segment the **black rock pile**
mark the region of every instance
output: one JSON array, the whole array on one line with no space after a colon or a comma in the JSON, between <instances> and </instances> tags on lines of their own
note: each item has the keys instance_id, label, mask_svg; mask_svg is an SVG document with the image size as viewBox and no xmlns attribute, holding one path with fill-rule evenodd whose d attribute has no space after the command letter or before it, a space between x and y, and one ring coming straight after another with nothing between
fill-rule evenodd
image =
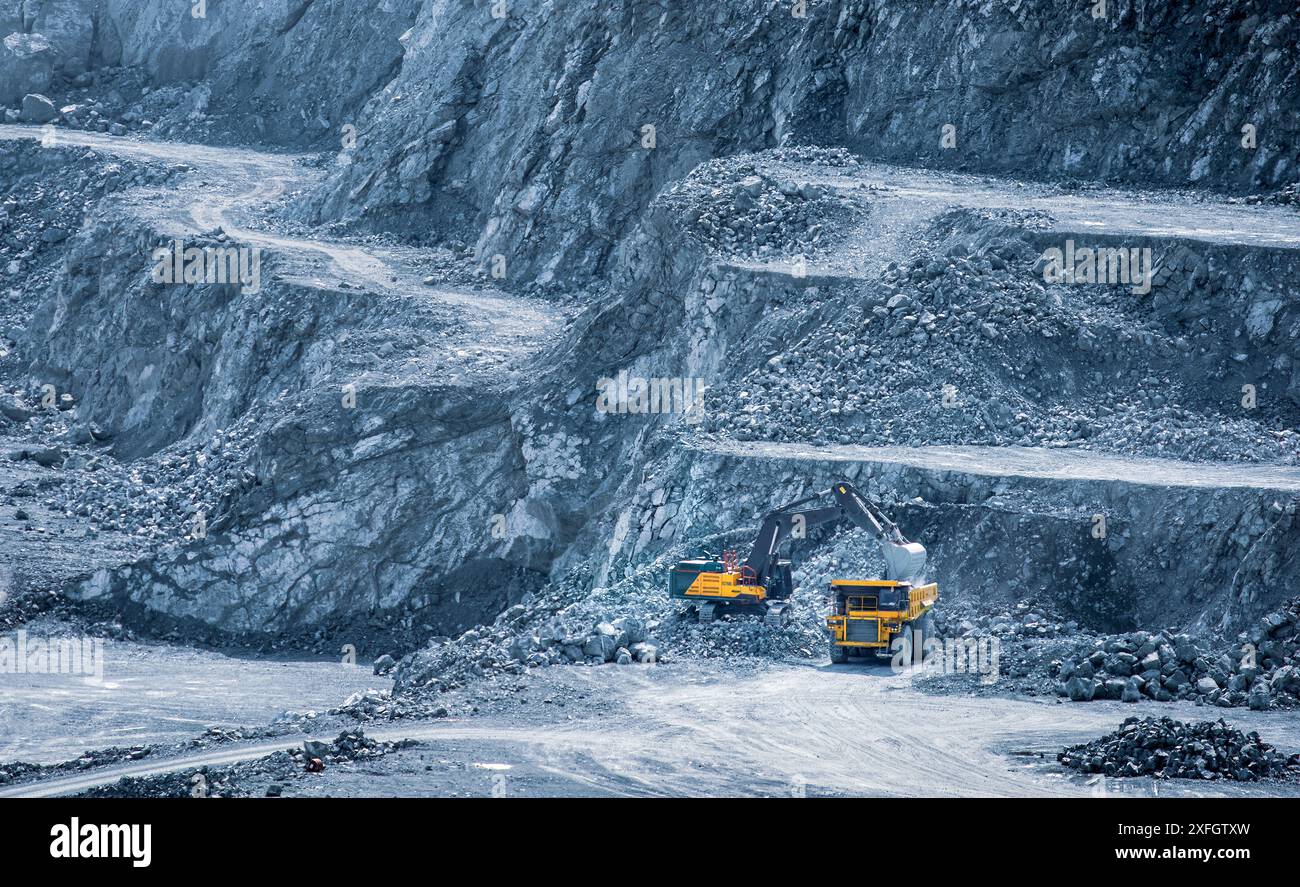
<instances>
[{"instance_id":1,"label":"black rock pile","mask_svg":"<svg viewBox=\"0 0 1300 887\"><path fill-rule=\"evenodd\" d=\"M1067 748L1058 755L1058 761L1070 769L1116 777L1151 776L1159 778L1253 781L1265 778L1286 778L1291 767L1300 766L1300 755L1287 757L1262 741L1256 732L1245 734L1220 720L1190 724L1167 718L1135 718L1127 718L1117 731L1092 742Z\"/></svg>"},{"instance_id":2,"label":"black rock pile","mask_svg":"<svg viewBox=\"0 0 1300 887\"><path fill-rule=\"evenodd\" d=\"M1247 706L1257 710L1300 705L1300 599L1296 599L1263 617L1252 629L1242 634L1238 648L1215 652L1202 640L1169 631L1132 633L1101 638L1050 665L1058 694L1079 702L1105 698L1135 702L1144 697L1162 701L1178 699L1225 707Z\"/></svg>"},{"instance_id":3,"label":"black rock pile","mask_svg":"<svg viewBox=\"0 0 1300 887\"><path fill-rule=\"evenodd\" d=\"M1223 708L1248 707L1257 710L1300 708L1300 598L1292 600L1269 612L1231 642L1165 629L1111 634L1097 633L1054 611L1050 604L1026 599L1006 608L958 599L943 601L935 613L934 626L940 639L996 638L1000 646L998 691L1063 697L1078 703L1099 700L1186 702Z\"/></svg>"}]
</instances>

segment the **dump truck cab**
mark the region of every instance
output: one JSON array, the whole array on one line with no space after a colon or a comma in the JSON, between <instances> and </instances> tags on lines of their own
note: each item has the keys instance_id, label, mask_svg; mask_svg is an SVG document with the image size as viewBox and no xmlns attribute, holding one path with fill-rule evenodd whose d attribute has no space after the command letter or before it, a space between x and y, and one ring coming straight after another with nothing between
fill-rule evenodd
<instances>
[{"instance_id":1,"label":"dump truck cab","mask_svg":"<svg viewBox=\"0 0 1300 887\"><path fill-rule=\"evenodd\" d=\"M872 656L892 653L895 639L905 637L910 643L918 630L922 636L922 643L911 643L912 660L917 661L922 650L923 636L928 633L929 614L938 599L938 586L933 583L916 586L909 582L892 580L858 580L836 579L829 583L834 606L825 623L830 636L831 662L844 663L851 655Z\"/></svg>"}]
</instances>

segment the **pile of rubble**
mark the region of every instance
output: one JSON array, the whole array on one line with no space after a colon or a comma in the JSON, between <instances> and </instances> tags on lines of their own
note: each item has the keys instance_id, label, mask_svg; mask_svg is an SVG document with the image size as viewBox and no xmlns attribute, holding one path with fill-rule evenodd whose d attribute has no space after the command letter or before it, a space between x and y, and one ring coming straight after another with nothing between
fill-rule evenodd
<instances>
[{"instance_id":1,"label":"pile of rubble","mask_svg":"<svg viewBox=\"0 0 1300 887\"><path fill-rule=\"evenodd\" d=\"M253 436L247 416L236 427L218 431L205 441L184 441L150 457L127 464L98 454L74 455L62 464L69 477L43 503L70 516L88 518L93 529L124 531L151 541L182 543L205 533L224 498L256 484L256 474L246 465Z\"/></svg>"},{"instance_id":2,"label":"pile of rubble","mask_svg":"<svg viewBox=\"0 0 1300 887\"><path fill-rule=\"evenodd\" d=\"M1081 629L1079 622L1059 615L1048 605L1026 599L1000 611L991 611L987 605L977 605L960 600L951 602L943 600L934 612L934 625L937 635L944 638L997 637L1003 641L1050 639L1077 636Z\"/></svg>"},{"instance_id":3,"label":"pile of rubble","mask_svg":"<svg viewBox=\"0 0 1300 887\"><path fill-rule=\"evenodd\" d=\"M0 785L90 770L128 761L166 758L170 756L242 741L266 740L292 733L302 732L315 716L312 712L310 718L282 716L266 727L227 727L211 726L187 740L175 743L141 745L126 747L117 746L89 750L76 758L56 763L42 764L19 761L0 763Z\"/></svg>"},{"instance_id":4,"label":"pile of rubble","mask_svg":"<svg viewBox=\"0 0 1300 887\"><path fill-rule=\"evenodd\" d=\"M841 197L809 181L775 175L742 157L713 160L698 166L690 175L661 194L656 203L684 219L691 234L716 251L730 257L761 260L807 256L830 244L832 232L845 228L850 220L864 211L862 205L849 198Z\"/></svg>"},{"instance_id":5,"label":"pile of rubble","mask_svg":"<svg viewBox=\"0 0 1300 887\"><path fill-rule=\"evenodd\" d=\"M1168 718L1140 720L1134 716L1125 720L1117 731L1090 743L1067 748L1058 754L1058 761L1070 769L1114 777L1152 776L1158 778L1253 781L1266 778L1286 778L1292 767L1300 767L1300 755L1286 756L1262 741L1256 732L1245 734L1222 721L1190 724Z\"/></svg>"},{"instance_id":6,"label":"pile of rubble","mask_svg":"<svg viewBox=\"0 0 1300 887\"><path fill-rule=\"evenodd\" d=\"M247 415L233 428L216 431L207 441L185 441L127 465L95 449L111 439L93 423L80 422L73 397L65 393L54 408L42 408L36 394L28 391L8 392L0 390L0 415L9 421L11 430L26 440L42 440L44 444L20 443L0 444L0 457L15 461L30 460L60 473L19 487L1 503L22 511L19 498L33 498L53 511L88 520L87 535L92 538L103 530L130 533L143 541L178 544L205 533L224 498L257 483L255 474L246 466L253 435L249 427L255 420Z\"/></svg>"},{"instance_id":7,"label":"pile of rubble","mask_svg":"<svg viewBox=\"0 0 1300 887\"><path fill-rule=\"evenodd\" d=\"M1216 653L1208 650L1205 642L1186 634L1141 631L1098 639L1048 666L1056 682L1056 692L1077 702L1103 698L1134 702L1144 697L1160 701L1183 700L1223 707L1248 706L1254 710L1300 707L1300 640L1297 636L1298 601L1293 601L1287 607L1269 614L1244 636L1240 648Z\"/></svg>"},{"instance_id":8,"label":"pile of rubble","mask_svg":"<svg viewBox=\"0 0 1300 887\"><path fill-rule=\"evenodd\" d=\"M61 244L80 229L98 202L107 195L138 187L156 185L168 180L174 172L158 166L148 166L121 159L105 160L78 148L58 148L57 134L53 135L53 148L25 140L0 143L0 163L12 176L0 200L0 357L13 348L3 343L16 339L18 332L28 324L46 285L55 277L64 248ZM45 169L58 168L59 176L44 176Z\"/></svg>"},{"instance_id":9,"label":"pile of rubble","mask_svg":"<svg viewBox=\"0 0 1300 887\"><path fill-rule=\"evenodd\" d=\"M0 763L0 785L57 775L64 775L130 760L140 760L158 752L160 746L133 746L131 747L112 747L88 751L77 758L53 764L40 764L21 761Z\"/></svg>"},{"instance_id":10,"label":"pile of rubble","mask_svg":"<svg viewBox=\"0 0 1300 887\"><path fill-rule=\"evenodd\" d=\"M126 121L131 115L116 120L109 108L93 98L88 97L58 105L50 98L41 94L27 94L23 98L18 109L7 109L4 113L6 123L16 123L50 125L58 124L70 128L121 136L129 132ZM147 130L154 125L148 119L131 119L132 128Z\"/></svg>"},{"instance_id":11,"label":"pile of rubble","mask_svg":"<svg viewBox=\"0 0 1300 887\"><path fill-rule=\"evenodd\" d=\"M797 572L793 622L784 626L767 625L758 615L735 614L703 625L687 614L681 602L668 599L665 584L669 565L682 555L676 550L638 569L621 581L583 592L585 573L580 570L504 611L491 625L471 629L455 639L441 638L400 662L394 678L397 693L423 688L450 689L488 673L520 673L526 669L566 664L650 664L680 658L818 658L826 654L822 584L802 569Z\"/></svg>"},{"instance_id":12,"label":"pile of rubble","mask_svg":"<svg viewBox=\"0 0 1300 887\"><path fill-rule=\"evenodd\" d=\"M203 766L194 771L182 771L147 777L125 777L115 783L86 791L81 797L245 797L255 794L278 797L289 784L327 771L331 766L381 757L418 744L412 740L381 742L367 737L360 728L342 732L332 741L305 740L300 748L276 752L260 759L218 767Z\"/></svg>"},{"instance_id":13,"label":"pile of rubble","mask_svg":"<svg viewBox=\"0 0 1300 887\"><path fill-rule=\"evenodd\" d=\"M391 691L371 688L353 694L338 707L328 710L327 714L347 717L359 722L408 719L434 719L448 717L450 713L446 706L420 699L408 697L395 697Z\"/></svg>"},{"instance_id":14,"label":"pile of rubble","mask_svg":"<svg viewBox=\"0 0 1300 887\"><path fill-rule=\"evenodd\" d=\"M1026 601L1003 613L976 612L980 609L966 602L945 602L935 611L935 627L941 638L997 638L1000 646L999 664L1002 677L998 689L1036 695L1053 695L1079 702L1105 699L1129 702L1180 700L1226 708L1246 706L1258 710L1300 708L1300 601L1299 597L1261 618L1251 629L1239 635L1237 645L1223 645L1169 629L1118 634L1098 634L1081 629L1078 623L1053 614L1048 608Z\"/></svg>"},{"instance_id":15,"label":"pile of rubble","mask_svg":"<svg viewBox=\"0 0 1300 887\"><path fill-rule=\"evenodd\" d=\"M1248 195L1242 198L1229 198L1234 202L1238 201L1254 205L1270 205L1287 206L1300 208L1300 182L1291 182L1271 192L1262 194Z\"/></svg>"},{"instance_id":16,"label":"pile of rubble","mask_svg":"<svg viewBox=\"0 0 1300 887\"><path fill-rule=\"evenodd\" d=\"M149 85L150 77L141 67L118 67L106 66L93 71L84 71L50 84L49 88L35 86L41 91L22 94L15 107L3 109L3 122L39 125L52 125L119 136L135 132L149 132L160 115L177 112L184 91L173 87L156 88Z\"/></svg>"},{"instance_id":17,"label":"pile of rubble","mask_svg":"<svg viewBox=\"0 0 1300 887\"><path fill-rule=\"evenodd\" d=\"M1300 434L1276 417L1224 414L1203 388L1154 371L1149 355L1191 354L1195 346L1187 337L1169 335L1160 324L1133 309L1133 296L1122 287L1073 288L1044 282L1038 268L1042 255L1028 240L1010 236L979 244L964 240L968 210L937 222L909 261L890 264L876 282L840 285L799 307L812 325L810 333L737 379L711 384L704 433L736 439L825 444L900 445L970 445L1074 447L1135 455L1223 461L1300 462ZM1125 387L1086 369L1093 363L1124 368ZM821 314L824 304L846 306L832 316ZM1091 397L1090 385L1105 384L1104 396ZM1062 390L1077 392L1069 400L1059 397ZM800 325L783 317L786 328Z\"/></svg>"}]
</instances>

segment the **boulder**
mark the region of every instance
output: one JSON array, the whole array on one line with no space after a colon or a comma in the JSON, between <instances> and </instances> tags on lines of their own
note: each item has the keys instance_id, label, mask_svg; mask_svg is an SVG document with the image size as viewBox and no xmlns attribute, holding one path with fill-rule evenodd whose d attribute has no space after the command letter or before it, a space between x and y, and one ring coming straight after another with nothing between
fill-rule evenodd
<instances>
[{"instance_id":1,"label":"boulder","mask_svg":"<svg viewBox=\"0 0 1300 887\"><path fill-rule=\"evenodd\" d=\"M317 740L308 739L303 741L303 748L306 755L309 759L314 758L323 759L332 752L333 748L330 743Z\"/></svg>"},{"instance_id":2,"label":"boulder","mask_svg":"<svg viewBox=\"0 0 1300 887\"><path fill-rule=\"evenodd\" d=\"M0 414L15 422L25 422L36 413L27 407L24 402L14 395L10 394L0 394Z\"/></svg>"},{"instance_id":3,"label":"boulder","mask_svg":"<svg viewBox=\"0 0 1300 887\"><path fill-rule=\"evenodd\" d=\"M1113 678L1105 681L1103 686L1105 698L1117 700L1122 698L1128 685L1126 680L1118 678Z\"/></svg>"},{"instance_id":4,"label":"boulder","mask_svg":"<svg viewBox=\"0 0 1300 887\"><path fill-rule=\"evenodd\" d=\"M1066 692L1072 701L1090 701L1094 698L1095 683L1092 679L1079 676L1075 676L1066 682Z\"/></svg>"},{"instance_id":5,"label":"boulder","mask_svg":"<svg viewBox=\"0 0 1300 887\"><path fill-rule=\"evenodd\" d=\"M58 116L58 110L51 99L38 93L29 93L23 97L21 107L20 118L23 123L34 124L43 124L55 120Z\"/></svg>"},{"instance_id":6,"label":"boulder","mask_svg":"<svg viewBox=\"0 0 1300 887\"><path fill-rule=\"evenodd\" d=\"M600 623L587 638L583 648L584 655L591 658L597 658L604 662L611 661L619 647L618 641L618 630L608 623Z\"/></svg>"},{"instance_id":7,"label":"boulder","mask_svg":"<svg viewBox=\"0 0 1300 887\"><path fill-rule=\"evenodd\" d=\"M524 633L517 636L511 641L507 651L511 659L525 664L533 652L539 649L541 645L540 638L536 635Z\"/></svg>"},{"instance_id":8,"label":"boulder","mask_svg":"<svg viewBox=\"0 0 1300 887\"><path fill-rule=\"evenodd\" d=\"M1247 697L1247 702L1251 710L1261 711L1269 709L1272 705L1272 695L1270 691L1270 685L1265 681L1256 681L1252 687Z\"/></svg>"},{"instance_id":9,"label":"boulder","mask_svg":"<svg viewBox=\"0 0 1300 887\"><path fill-rule=\"evenodd\" d=\"M1142 697L1142 685L1140 680L1136 678L1130 678L1125 684L1124 688L1121 695L1121 701L1128 703L1134 703L1139 701Z\"/></svg>"},{"instance_id":10,"label":"boulder","mask_svg":"<svg viewBox=\"0 0 1300 887\"><path fill-rule=\"evenodd\" d=\"M14 32L4 37L0 49L0 104L9 105L17 103L25 94L38 93L48 87L51 80L54 56L48 40L41 33L24 33Z\"/></svg>"},{"instance_id":11,"label":"boulder","mask_svg":"<svg viewBox=\"0 0 1300 887\"><path fill-rule=\"evenodd\" d=\"M1276 690L1288 693L1294 696L1300 697L1300 668L1293 666L1288 665L1277 668L1273 673L1271 683L1272 687Z\"/></svg>"}]
</instances>

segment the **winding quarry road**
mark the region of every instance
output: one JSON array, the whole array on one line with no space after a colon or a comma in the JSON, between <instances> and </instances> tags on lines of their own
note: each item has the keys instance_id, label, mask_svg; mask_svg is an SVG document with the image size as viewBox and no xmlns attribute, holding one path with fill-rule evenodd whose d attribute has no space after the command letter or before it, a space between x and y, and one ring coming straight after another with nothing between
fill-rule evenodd
<instances>
[{"instance_id":1,"label":"winding quarry road","mask_svg":"<svg viewBox=\"0 0 1300 887\"><path fill-rule=\"evenodd\" d=\"M141 140L59 128L50 140L42 127L0 125L0 140L34 140L55 148L81 147L106 155L183 166L192 172L172 190L145 189L123 196L132 212L152 222L160 233L179 238L221 229L235 241L273 253L281 264L281 275L300 284L328 289L341 285L432 305L454 317L466 343L498 360L549 339L557 330L561 319L555 308L543 302L486 288L465 289L425 283L428 251L410 247L357 245L319 238L288 236L248 220L258 211L289 194L311 187L324 173L305 164L301 155L183 143Z\"/></svg>"}]
</instances>

